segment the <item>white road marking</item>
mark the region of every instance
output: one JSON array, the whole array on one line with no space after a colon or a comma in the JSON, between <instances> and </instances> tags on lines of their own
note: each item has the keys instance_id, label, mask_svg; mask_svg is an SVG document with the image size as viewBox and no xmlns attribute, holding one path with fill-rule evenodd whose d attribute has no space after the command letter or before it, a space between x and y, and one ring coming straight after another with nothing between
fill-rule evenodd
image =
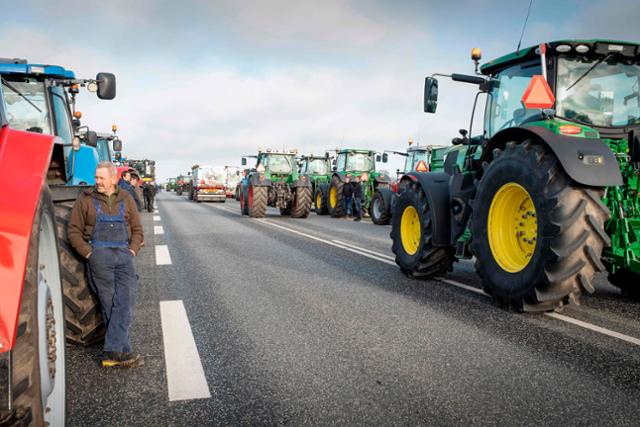
<instances>
[{"instance_id":1,"label":"white road marking","mask_svg":"<svg viewBox=\"0 0 640 427\"><path fill-rule=\"evenodd\" d=\"M314 240L333 246L391 265L398 267L396 263L389 260L395 260L391 256L366 249L351 244L336 240L330 241L277 224L271 222L264 219L258 219L258 221L308 238ZM620 333L585 322L566 316L556 313L544 313L546 316L597 332L636 345L640 345L640 339ZM434 280L485 296L490 297L483 290L454 280L443 278L435 278ZM223 208L224 209L241 215L241 213L233 211L229 209Z\"/></svg>"},{"instance_id":2,"label":"white road marking","mask_svg":"<svg viewBox=\"0 0 640 427\"><path fill-rule=\"evenodd\" d=\"M359 251L346 246L343 246L325 239L320 238L286 227L270 222L264 219L258 219L257 221L282 229L286 230L293 233L306 237L313 240L319 241L332 246L341 248L350 252L354 253L394 266L396 266L395 262L390 261L386 259Z\"/></svg>"},{"instance_id":3,"label":"white road marking","mask_svg":"<svg viewBox=\"0 0 640 427\"><path fill-rule=\"evenodd\" d=\"M489 297L489 295L487 294L481 289L468 285L452 280L444 278L436 278L435 280L454 286L473 292L482 295Z\"/></svg>"},{"instance_id":4,"label":"white road marking","mask_svg":"<svg viewBox=\"0 0 640 427\"><path fill-rule=\"evenodd\" d=\"M184 305L180 299L172 301L160 301L160 309L163 337L169 401L211 398L211 396L202 365Z\"/></svg>"},{"instance_id":5,"label":"white road marking","mask_svg":"<svg viewBox=\"0 0 640 427\"><path fill-rule=\"evenodd\" d=\"M387 259L394 261L395 261L395 257L373 251L351 244L347 243L337 240L333 240L334 243L352 248L358 250Z\"/></svg>"},{"instance_id":6,"label":"white road marking","mask_svg":"<svg viewBox=\"0 0 640 427\"><path fill-rule=\"evenodd\" d=\"M153 217L153 221L161 221L161 217L157 215L154 215Z\"/></svg>"},{"instance_id":7,"label":"white road marking","mask_svg":"<svg viewBox=\"0 0 640 427\"><path fill-rule=\"evenodd\" d=\"M155 245L156 265L168 265L172 264L171 258L169 253L168 246L166 245Z\"/></svg>"},{"instance_id":8,"label":"white road marking","mask_svg":"<svg viewBox=\"0 0 640 427\"><path fill-rule=\"evenodd\" d=\"M159 235L164 234L163 226L154 226L154 234Z\"/></svg>"},{"instance_id":9,"label":"white road marking","mask_svg":"<svg viewBox=\"0 0 640 427\"><path fill-rule=\"evenodd\" d=\"M616 338L635 345L640 345L640 339L633 337L620 333L582 321L557 313L550 312L543 314L549 317L567 322L572 324L578 326L612 337Z\"/></svg>"}]
</instances>

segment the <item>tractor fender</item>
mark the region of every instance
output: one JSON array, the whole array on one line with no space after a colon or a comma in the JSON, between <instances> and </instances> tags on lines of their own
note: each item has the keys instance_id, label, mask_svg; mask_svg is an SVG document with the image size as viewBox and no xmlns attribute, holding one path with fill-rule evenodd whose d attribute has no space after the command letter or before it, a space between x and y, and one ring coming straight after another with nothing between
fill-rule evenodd
<instances>
[{"instance_id":1,"label":"tractor fender","mask_svg":"<svg viewBox=\"0 0 640 427\"><path fill-rule=\"evenodd\" d=\"M311 181L308 176L302 175L300 175L297 180L296 180L292 183L291 188L311 188Z\"/></svg>"},{"instance_id":2,"label":"tractor fender","mask_svg":"<svg viewBox=\"0 0 640 427\"><path fill-rule=\"evenodd\" d=\"M488 143L483 153L482 161L491 161L494 148L504 149L507 142L514 141L523 141L530 138L540 139L555 155L567 174L576 182L583 185L601 187L622 185L622 178L619 165L612 151L602 140L595 138L582 138L563 135L559 135L546 128L539 126L525 126L506 129L497 133Z\"/></svg>"},{"instance_id":3,"label":"tractor fender","mask_svg":"<svg viewBox=\"0 0 640 427\"><path fill-rule=\"evenodd\" d=\"M264 180L260 181L259 177L257 174L253 174L249 176L249 177L247 185L251 184L252 186L257 187L271 187L271 182L270 180L265 178Z\"/></svg>"},{"instance_id":4,"label":"tractor fender","mask_svg":"<svg viewBox=\"0 0 640 427\"><path fill-rule=\"evenodd\" d=\"M333 173L332 176L331 180L330 181L334 178L332 177L337 177L341 182L344 182L345 177L342 175L338 173Z\"/></svg>"},{"instance_id":5,"label":"tractor fender","mask_svg":"<svg viewBox=\"0 0 640 427\"><path fill-rule=\"evenodd\" d=\"M392 190L388 188L379 188L375 190L377 191L376 192L380 193L383 199L385 206L388 210L389 208L389 213L391 213L391 201L393 194L394 194Z\"/></svg>"},{"instance_id":6,"label":"tractor fender","mask_svg":"<svg viewBox=\"0 0 640 427\"><path fill-rule=\"evenodd\" d=\"M433 172L426 173L416 172L412 172L406 175L404 175L417 182L425 193L431 214L431 220L433 224L433 237L432 244L435 246L451 246L450 201L449 183L450 177L447 173Z\"/></svg>"},{"instance_id":7,"label":"tractor fender","mask_svg":"<svg viewBox=\"0 0 640 427\"><path fill-rule=\"evenodd\" d=\"M39 201L42 188L45 183L54 143L63 143L53 136L13 130L5 126L0 129L0 274L0 347L0 354L13 348L15 340L28 252L34 217Z\"/></svg>"}]
</instances>

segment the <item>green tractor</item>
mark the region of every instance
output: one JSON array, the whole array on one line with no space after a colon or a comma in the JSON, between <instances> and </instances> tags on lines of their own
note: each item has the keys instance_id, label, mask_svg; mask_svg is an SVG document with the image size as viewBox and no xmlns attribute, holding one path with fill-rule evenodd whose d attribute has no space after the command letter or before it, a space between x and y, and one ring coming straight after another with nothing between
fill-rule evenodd
<instances>
[{"instance_id":1,"label":"green tractor","mask_svg":"<svg viewBox=\"0 0 640 427\"><path fill-rule=\"evenodd\" d=\"M323 156L317 156L311 155L305 156L301 156L298 162L298 173L307 177L311 183L313 207L317 215L327 215L328 213L326 198L331 177L331 159L328 152Z\"/></svg>"},{"instance_id":2,"label":"green tractor","mask_svg":"<svg viewBox=\"0 0 640 427\"><path fill-rule=\"evenodd\" d=\"M257 156L246 156L241 159L244 167L247 163L247 157L257 158L257 164L241 182L240 197L241 213L258 219L264 217L268 206L279 208L281 215L289 215L294 218L307 218L311 209L311 184L307 176L298 174L295 158L298 150L278 151L268 149L264 151L260 150Z\"/></svg>"},{"instance_id":3,"label":"green tractor","mask_svg":"<svg viewBox=\"0 0 640 427\"><path fill-rule=\"evenodd\" d=\"M428 146L413 145L413 141L409 139L409 146L406 152L391 150L384 151L386 153L397 154L405 157L404 169L395 171L398 178L396 183L392 184L390 188L386 187L378 187L372 197L370 212L373 223L379 225L388 225L391 219L391 215L398 191L398 183L403 175L412 172L430 172L432 167L438 168L443 163L448 147L428 145Z\"/></svg>"},{"instance_id":4,"label":"green tractor","mask_svg":"<svg viewBox=\"0 0 640 427\"><path fill-rule=\"evenodd\" d=\"M370 209L372 197L376 190L382 188L390 188L390 179L387 174L376 170L376 163L381 161L386 164L388 157L388 153L378 154L374 151L365 149L339 149L337 153L334 170L328 188L328 193L325 197L327 203L328 213L333 217L341 217L345 216L346 212L343 200L343 188L346 176L360 177L363 188L363 199L362 207L363 213L370 214Z\"/></svg>"},{"instance_id":5,"label":"green tractor","mask_svg":"<svg viewBox=\"0 0 640 427\"><path fill-rule=\"evenodd\" d=\"M525 311L550 311L570 302L577 302L581 292L594 292L593 278L596 272L608 271L610 282L632 297L640 294L640 105L640 46L636 44L599 40L547 42L504 56L481 66L479 75L450 74L452 80L477 85L479 90L476 100L486 96L483 131L477 137L463 129L446 156L441 172L410 173L403 176L392 220L392 248L401 269L407 276L425 278L444 275L451 270L456 258L474 258L484 288L499 304ZM437 107L438 83L434 77L426 77L424 112L434 113ZM480 52L475 48L471 54L478 71Z\"/></svg>"}]
</instances>

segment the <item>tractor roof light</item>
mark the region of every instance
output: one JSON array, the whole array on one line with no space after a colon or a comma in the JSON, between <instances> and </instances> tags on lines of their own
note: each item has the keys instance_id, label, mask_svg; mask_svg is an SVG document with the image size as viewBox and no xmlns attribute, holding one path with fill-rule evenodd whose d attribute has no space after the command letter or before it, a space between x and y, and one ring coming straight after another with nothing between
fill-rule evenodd
<instances>
[{"instance_id":1,"label":"tractor roof light","mask_svg":"<svg viewBox=\"0 0 640 427\"><path fill-rule=\"evenodd\" d=\"M477 61L481 60L482 56L482 53L480 48L474 47L471 51L471 58L473 61Z\"/></svg>"},{"instance_id":2,"label":"tractor roof light","mask_svg":"<svg viewBox=\"0 0 640 427\"><path fill-rule=\"evenodd\" d=\"M82 117L82 113L80 111L76 111L73 113L73 117L77 119L81 119Z\"/></svg>"},{"instance_id":3,"label":"tractor roof light","mask_svg":"<svg viewBox=\"0 0 640 427\"><path fill-rule=\"evenodd\" d=\"M586 45L582 44L577 46L576 47L575 49L577 53L579 53L584 54L589 52L590 51L590 47Z\"/></svg>"},{"instance_id":4,"label":"tractor roof light","mask_svg":"<svg viewBox=\"0 0 640 427\"><path fill-rule=\"evenodd\" d=\"M567 44L562 44L557 46L556 46L555 50L559 53L566 53L571 51L572 50L572 46Z\"/></svg>"},{"instance_id":5,"label":"tractor roof light","mask_svg":"<svg viewBox=\"0 0 640 427\"><path fill-rule=\"evenodd\" d=\"M116 124L113 124L112 127L112 132L115 133L117 132L118 128Z\"/></svg>"}]
</instances>

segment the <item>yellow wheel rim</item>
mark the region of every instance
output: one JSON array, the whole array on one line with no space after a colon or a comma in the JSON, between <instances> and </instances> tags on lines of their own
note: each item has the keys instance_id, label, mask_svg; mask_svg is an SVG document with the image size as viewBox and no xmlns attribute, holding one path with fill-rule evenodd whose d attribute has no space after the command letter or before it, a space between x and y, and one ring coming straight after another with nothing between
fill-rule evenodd
<instances>
[{"instance_id":1,"label":"yellow wheel rim","mask_svg":"<svg viewBox=\"0 0 640 427\"><path fill-rule=\"evenodd\" d=\"M412 206L407 206L404 210L400 222L400 232L402 244L405 251L408 255L414 255L418 250L420 244L421 234L420 218L416 209Z\"/></svg>"},{"instance_id":2,"label":"yellow wheel rim","mask_svg":"<svg viewBox=\"0 0 640 427\"><path fill-rule=\"evenodd\" d=\"M322 206L322 198L320 193L319 192L316 196L316 208L320 209Z\"/></svg>"},{"instance_id":3,"label":"yellow wheel rim","mask_svg":"<svg viewBox=\"0 0 640 427\"><path fill-rule=\"evenodd\" d=\"M514 183L507 183L500 188L493 198L488 215L487 232L491 251L494 259L502 269L510 273L517 273L524 269L530 261L536 248L537 232L537 220L535 207L530 195L521 185Z\"/></svg>"},{"instance_id":4,"label":"yellow wheel rim","mask_svg":"<svg viewBox=\"0 0 640 427\"><path fill-rule=\"evenodd\" d=\"M335 186L332 186L330 189L329 200L331 208L335 208L337 204L337 190Z\"/></svg>"}]
</instances>

